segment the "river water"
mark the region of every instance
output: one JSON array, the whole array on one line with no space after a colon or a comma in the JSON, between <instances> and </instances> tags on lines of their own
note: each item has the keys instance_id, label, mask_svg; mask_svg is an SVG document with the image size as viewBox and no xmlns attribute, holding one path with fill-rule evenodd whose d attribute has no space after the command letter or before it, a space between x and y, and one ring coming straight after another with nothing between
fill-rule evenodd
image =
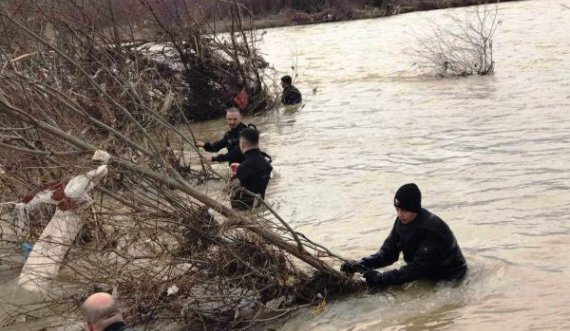
<instances>
[{"instance_id":1,"label":"river water","mask_svg":"<svg viewBox=\"0 0 570 331\"><path fill-rule=\"evenodd\" d=\"M264 117L247 118L248 122L257 124L262 132L262 147L273 156L277 175L269 187L267 199L293 227L348 258L359 258L376 251L387 235L395 216L392 205L393 193L402 184L415 181L422 191L424 206L447 221L454 232L469 262L470 272L465 282L456 288L420 283L336 302L329 302L324 312L301 311L274 327L281 330L557 330L570 329L570 54L570 12L568 0L536 0L499 5L499 16L502 22L495 38L496 75L458 79L442 79L426 76L414 69L414 58L408 55L410 47L416 43L416 34L429 28L430 22L445 22L450 14L463 15L466 9L420 12L387 18L267 30L262 47L267 59L281 73L290 73L293 65L297 72L296 84L305 96L305 107L297 112L280 111ZM197 134L212 139L219 136L224 124L222 120L197 125Z\"/></svg>"}]
</instances>

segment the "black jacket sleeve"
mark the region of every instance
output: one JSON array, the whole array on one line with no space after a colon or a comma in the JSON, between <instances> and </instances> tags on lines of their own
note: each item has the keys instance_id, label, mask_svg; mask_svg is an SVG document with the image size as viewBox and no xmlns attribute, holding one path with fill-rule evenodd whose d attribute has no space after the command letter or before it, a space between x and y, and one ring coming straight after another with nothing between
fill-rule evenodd
<instances>
[{"instance_id":1,"label":"black jacket sleeve","mask_svg":"<svg viewBox=\"0 0 570 331\"><path fill-rule=\"evenodd\" d=\"M220 140L216 142L212 143L208 142L204 145L204 150L208 152L217 152L222 149L228 147L228 140L225 134L224 137Z\"/></svg>"},{"instance_id":2,"label":"black jacket sleeve","mask_svg":"<svg viewBox=\"0 0 570 331\"><path fill-rule=\"evenodd\" d=\"M234 162L240 159L241 152L239 148L234 148L234 149L225 154L221 154L216 156L212 158L212 161L219 162Z\"/></svg>"},{"instance_id":3,"label":"black jacket sleeve","mask_svg":"<svg viewBox=\"0 0 570 331\"><path fill-rule=\"evenodd\" d=\"M383 273L382 277L378 278L378 283L373 284L377 286L400 285L427 277L430 269L431 269L438 259L438 252L436 246L428 242L423 242L419 247L412 262L405 265L400 268Z\"/></svg>"},{"instance_id":4,"label":"black jacket sleeve","mask_svg":"<svg viewBox=\"0 0 570 331\"><path fill-rule=\"evenodd\" d=\"M368 257L366 257L361 260L361 264L368 268L379 268L387 266L392 264L398 260L400 251L397 246L398 240L398 236L394 226L391 231L389 235L378 252Z\"/></svg>"}]
</instances>

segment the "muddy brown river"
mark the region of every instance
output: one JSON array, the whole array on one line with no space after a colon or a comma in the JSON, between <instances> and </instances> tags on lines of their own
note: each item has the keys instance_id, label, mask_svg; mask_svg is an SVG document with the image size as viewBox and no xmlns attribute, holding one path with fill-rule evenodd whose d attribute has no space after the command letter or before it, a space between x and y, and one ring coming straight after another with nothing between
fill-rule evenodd
<instances>
[{"instance_id":1,"label":"muddy brown river","mask_svg":"<svg viewBox=\"0 0 570 331\"><path fill-rule=\"evenodd\" d=\"M496 75L458 79L431 78L415 69L409 50L416 42L416 34L429 28L430 22L445 22L450 14L464 15L465 9L413 13L389 18L267 30L262 48L267 58L280 73L291 73L291 65L297 68L296 84L304 94L305 108L294 113L282 110L265 117L248 118L247 122L257 124L262 132L262 147L273 156L277 175L269 187L267 199L292 226L347 258L359 258L377 250L387 235L395 217L392 201L394 192L402 184L415 181L422 189L425 206L448 222L457 237L470 265L470 272L464 284L456 288L442 287L421 283L381 293L329 303L323 313L304 311L273 327L283 330L569 330L570 326L570 11L570 0L536 0L499 5L499 17L502 22L495 39ZM225 124L222 120L199 125L199 135L214 139Z\"/></svg>"},{"instance_id":2,"label":"muddy brown river","mask_svg":"<svg viewBox=\"0 0 570 331\"><path fill-rule=\"evenodd\" d=\"M465 12L461 9L413 13L387 18L267 30L262 47L267 60L282 74L290 73L293 65L298 75L294 82L304 94L305 107L295 113L281 109L263 117L248 118L246 122L256 124L262 132L262 148L273 156L276 175L268 190L267 199L293 227L346 258L360 258L377 250L387 235L395 217L392 201L394 192L402 184L415 181L422 190L424 206L447 221L457 237L470 266L470 272L462 285L453 288L420 282L386 291L328 303L323 312L299 311L286 321L272 325L275 330L570 330L570 0L533 0L499 5L499 16L502 22L495 38L496 72L494 76L445 79L430 77L417 70L409 50L416 42L416 34L429 28L430 22L445 22L450 14ZM196 133L200 138L215 139L226 126L222 119L195 125ZM1 297L9 299L16 282L12 275L2 275Z\"/></svg>"}]
</instances>

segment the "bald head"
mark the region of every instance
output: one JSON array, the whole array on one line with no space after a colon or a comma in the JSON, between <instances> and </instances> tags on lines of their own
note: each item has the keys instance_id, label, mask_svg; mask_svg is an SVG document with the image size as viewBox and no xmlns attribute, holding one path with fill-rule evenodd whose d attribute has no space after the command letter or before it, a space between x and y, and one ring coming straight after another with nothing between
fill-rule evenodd
<instances>
[{"instance_id":1,"label":"bald head","mask_svg":"<svg viewBox=\"0 0 570 331\"><path fill-rule=\"evenodd\" d=\"M87 324L87 330L92 331L101 331L110 325L119 322L123 322L123 317L112 296L106 293L100 292L102 293L96 293L88 297L83 304L81 308Z\"/></svg>"}]
</instances>

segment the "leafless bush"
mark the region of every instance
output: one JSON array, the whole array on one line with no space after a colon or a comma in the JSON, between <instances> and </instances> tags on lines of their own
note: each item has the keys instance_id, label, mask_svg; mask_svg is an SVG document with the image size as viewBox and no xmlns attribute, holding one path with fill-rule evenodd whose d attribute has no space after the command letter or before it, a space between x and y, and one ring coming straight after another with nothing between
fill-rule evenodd
<instances>
[{"instance_id":1,"label":"leafless bush","mask_svg":"<svg viewBox=\"0 0 570 331\"><path fill-rule=\"evenodd\" d=\"M457 15L450 15L451 24L433 24L431 33L418 36L418 45L411 51L417 60L416 64L420 68L434 73L441 76L451 76L488 75L493 73L495 68L495 61L493 55L493 40L496 32L501 23L498 17L498 5L477 5L466 10L464 17Z\"/></svg>"}]
</instances>

